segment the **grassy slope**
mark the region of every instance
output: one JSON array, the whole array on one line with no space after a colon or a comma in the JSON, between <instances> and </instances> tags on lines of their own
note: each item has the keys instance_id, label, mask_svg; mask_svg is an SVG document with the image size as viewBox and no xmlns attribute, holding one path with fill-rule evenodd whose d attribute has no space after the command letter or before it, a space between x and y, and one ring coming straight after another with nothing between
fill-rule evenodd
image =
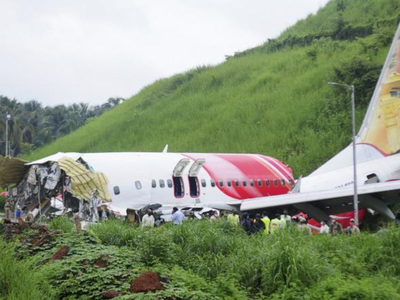
<instances>
[{"instance_id":1,"label":"grassy slope","mask_svg":"<svg viewBox=\"0 0 400 300\"><path fill-rule=\"evenodd\" d=\"M331 32L338 23L360 26L373 23L375 35L358 39L337 41L329 38L323 38L305 46L295 45L286 46L278 51L270 51L268 43L240 54L215 67L200 67L167 79L162 79L147 87L120 106L98 118L75 132L33 153L28 159L35 159L61 151L95 152L116 151L160 151L168 143L172 152L246 152L261 153L277 157L290 165L297 175L308 173L335 154L350 141L350 120L348 115L332 116L321 113L335 96L332 88L324 83L333 78L333 69L346 60L362 56L369 61L383 64L389 46L377 43L376 51L366 50L365 44L372 43L374 38L386 30L392 36L397 24L399 0L348 0L343 1L332 1L315 16L311 16L285 31L276 41L283 41L289 37L302 37L308 35ZM365 107L358 110L358 124L362 120ZM388 20L385 27L378 27L376 20ZM317 53L314 60L310 55L310 51Z\"/></svg>"}]
</instances>

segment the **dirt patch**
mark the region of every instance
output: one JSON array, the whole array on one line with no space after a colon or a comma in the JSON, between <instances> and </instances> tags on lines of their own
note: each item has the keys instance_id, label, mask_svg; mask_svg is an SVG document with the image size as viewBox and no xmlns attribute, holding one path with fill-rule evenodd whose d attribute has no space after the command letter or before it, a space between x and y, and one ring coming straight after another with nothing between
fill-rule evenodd
<instances>
[{"instance_id":1,"label":"dirt patch","mask_svg":"<svg viewBox=\"0 0 400 300\"><path fill-rule=\"evenodd\" d=\"M95 260L95 265L99 267L104 268L108 266L108 261L110 258L111 257L107 254L103 254L99 256L99 258Z\"/></svg>"},{"instance_id":2,"label":"dirt patch","mask_svg":"<svg viewBox=\"0 0 400 300\"><path fill-rule=\"evenodd\" d=\"M123 295L123 293L122 292L118 292L113 290L108 290L110 291L106 291L102 293L103 298L106 299L110 299Z\"/></svg>"},{"instance_id":3,"label":"dirt patch","mask_svg":"<svg viewBox=\"0 0 400 300\"><path fill-rule=\"evenodd\" d=\"M30 229L30 224L26 222L24 222L22 218L18 218L18 224L19 224L22 231Z\"/></svg>"},{"instance_id":4,"label":"dirt patch","mask_svg":"<svg viewBox=\"0 0 400 300\"><path fill-rule=\"evenodd\" d=\"M165 288L160 281L160 278L158 274L154 272L150 271L147 271L143 273L137 278L131 282L130 291L132 293L146 292L151 291L164 290Z\"/></svg>"},{"instance_id":5,"label":"dirt patch","mask_svg":"<svg viewBox=\"0 0 400 300\"><path fill-rule=\"evenodd\" d=\"M31 248L33 248L41 246L46 243L50 241L51 237L48 233L48 232L44 233L39 233L34 236L31 242Z\"/></svg>"},{"instance_id":6,"label":"dirt patch","mask_svg":"<svg viewBox=\"0 0 400 300\"><path fill-rule=\"evenodd\" d=\"M59 260L66 256L68 253L70 249L70 247L66 245L64 245L53 255L50 261L51 262L56 261L54 260Z\"/></svg>"}]
</instances>

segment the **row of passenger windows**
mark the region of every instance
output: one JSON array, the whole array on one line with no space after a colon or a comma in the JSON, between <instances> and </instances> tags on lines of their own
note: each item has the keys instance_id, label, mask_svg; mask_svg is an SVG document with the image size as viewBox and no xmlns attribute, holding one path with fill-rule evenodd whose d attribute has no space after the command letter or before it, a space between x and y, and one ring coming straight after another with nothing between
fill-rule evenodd
<instances>
[{"instance_id":1,"label":"row of passenger windows","mask_svg":"<svg viewBox=\"0 0 400 300\"><path fill-rule=\"evenodd\" d=\"M272 184L276 187L280 186L285 186L286 182L284 179L279 180L275 179L270 181L271 180L266 180L256 179L258 180L250 179L248 183L245 179L241 181L236 179L234 180L230 180L226 181L226 186L230 187L234 186L239 187L241 184L244 188L248 186L248 184L253 187L257 184L258 187L263 187L264 185L269 188ZM165 188L166 184L169 188L173 188L173 184L171 179L166 180L166 183L162 178L158 182L160 188ZM203 188L207 187L207 182L205 179L201 179L201 185ZM135 185L138 190L142 188L140 181L135 181ZM210 179L210 183L211 187L215 187L217 183L212 179ZM157 188L157 181L153 179L152 182L152 188ZM224 187L225 182L221 179L218 183L219 187ZM294 184L292 180L287 181L291 187Z\"/></svg>"}]
</instances>

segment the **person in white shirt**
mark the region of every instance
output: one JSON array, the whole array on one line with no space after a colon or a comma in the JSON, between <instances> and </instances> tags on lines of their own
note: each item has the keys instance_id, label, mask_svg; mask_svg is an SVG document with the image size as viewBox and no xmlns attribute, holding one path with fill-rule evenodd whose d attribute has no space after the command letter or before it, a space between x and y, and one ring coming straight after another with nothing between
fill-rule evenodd
<instances>
[{"instance_id":1,"label":"person in white shirt","mask_svg":"<svg viewBox=\"0 0 400 300\"><path fill-rule=\"evenodd\" d=\"M177 207L174 207L172 211L172 215L171 219L174 225L181 225L183 220L185 219L185 218L184 214L180 211L179 211Z\"/></svg>"},{"instance_id":2,"label":"person in white shirt","mask_svg":"<svg viewBox=\"0 0 400 300\"><path fill-rule=\"evenodd\" d=\"M323 219L320 223L321 225L320 229L319 234L329 234L329 227Z\"/></svg>"},{"instance_id":3,"label":"person in white shirt","mask_svg":"<svg viewBox=\"0 0 400 300\"><path fill-rule=\"evenodd\" d=\"M150 209L148 209L147 212L147 214L143 216L142 221L142 227L150 227L148 228L154 227L155 221L152 210Z\"/></svg>"}]
</instances>

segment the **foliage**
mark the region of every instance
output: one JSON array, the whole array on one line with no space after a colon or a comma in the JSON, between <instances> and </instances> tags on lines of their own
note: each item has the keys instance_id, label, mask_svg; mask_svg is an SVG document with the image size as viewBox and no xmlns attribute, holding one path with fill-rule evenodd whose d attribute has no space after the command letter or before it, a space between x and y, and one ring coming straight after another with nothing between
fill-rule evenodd
<instances>
[{"instance_id":1,"label":"foliage","mask_svg":"<svg viewBox=\"0 0 400 300\"><path fill-rule=\"evenodd\" d=\"M31 269L31 264L27 261L17 261L14 257L14 244L6 243L0 236L0 299L14 300L27 299L38 300L53 299L53 288L46 282L43 279L38 273Z\"/></svg>"},{"instance_id":2,"label":"foliage","mask_svg":"<svg viewBox=\"0 0 400 300\"><path fill-rule=\"evenodd\" d=\"M71 221L73 220L63 217L56 217L52 219L51 219L49 223L49 228L55 230L60 230L64 232L65 233L70 233L74 231L75 229L75 224Z\"/></svg>"},{"instance_id":3,"label":"foliage","mask_svg":"<svg viewBox=\"0 0 400 300\"><path fill-rule=\"evenodd\" d=\"M0 264L0 271L11 266L15 264L24 272L28 269L30 278L40 278L42 287L46 287L55 299L98 299L103 291L114 290L125 293L119 299L304 299L399 299L400 291L399 253L400 229L393 225L376 234L366 233L350 237L346 235L333 236L327 235L310 236L292 226L267 237L262 233L248 237L241 228L222 220L217 222L199 221L189 221L180 226L164 225L158 228L146 229L128 226L121 221L115 220L91 227L90 233L51 233L52 238L46 244L36 248L26 242L26 238L36 233L31 231L23 234L20 238L23 242L14 248L14 244L0 244L0 250L4 253L3 260L12 259L12 264ZM129 287L131 281L148 269L160 274L165 290L147 294L130 294ZM123 238L108 239L108 246L97 242L109 227L115 236L119 226ZM50 258L63 244L70 247L69 254L59 261L50 262ZM10 282L11 289L17 289L19 282ZM115 241L119 246L111 245ZM15 259L11 256L15 250Z\"/></svg>"},{"instance_id":4,"label":"foliage","mask_svg":"<svg viewBox=\"0 0 400 300\"><path fill-rule=\"evenodd\" d=\"M4 210L5 200L6 202L7 197L0 197L0 212L3 212ZM1 190L0 188L0 192L1 194Z\"/></svg>"},{"instance_id":5,"label":"foliage","mask_svg":"<svg viewBox=\"0 0 400 300\"><path fill-rule=\"evenodd\" d=\"M60 105L54 107L44 106L39 102L35 100L22 103L15 99L10 99L4 96L0 96L0 116L5 116L7 112L13 117L9 123L9 131L10 135L9 139L11 143L10 149L13 156L24 155L28 155L38 147L41 147L60 137L65 135L84 125L87 120L98 116L123 102L124 98L110 98L105 104L91 107L86 103L73 104L68 106ZM6 126L3 120L0 124L0 154L4 156L5 152L4 146L6 135Z\"/></svg>"}]
</instances>

